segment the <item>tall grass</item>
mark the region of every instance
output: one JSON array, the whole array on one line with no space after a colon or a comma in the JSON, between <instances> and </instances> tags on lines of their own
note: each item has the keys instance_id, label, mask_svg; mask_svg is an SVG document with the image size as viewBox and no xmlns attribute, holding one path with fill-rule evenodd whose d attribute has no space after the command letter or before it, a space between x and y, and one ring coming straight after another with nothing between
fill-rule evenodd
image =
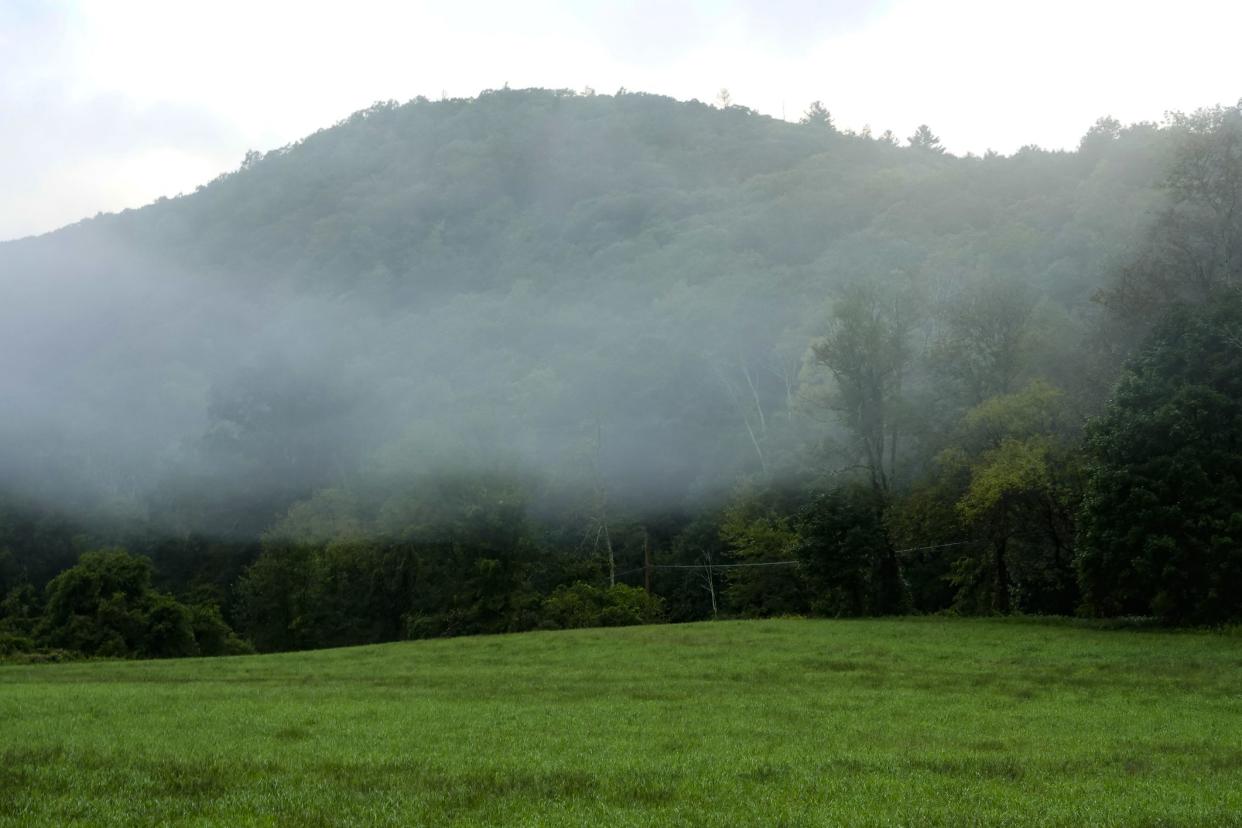
<instances>
[{"instance_id":1,"label":"tall grass","mask_svg":"<svg viewBox=\"0 0 1242 828\"><path fill-rule=\"evenodd\" d=\"M861 621L759 621L546 633L422 642L283 655L165 662L102 662L0 667L0 825L194 824L199 825L487 824L594 825L1242 825L1242 645L1232 636L971 620L925 619Z\"/></svg>"}]
</instances>

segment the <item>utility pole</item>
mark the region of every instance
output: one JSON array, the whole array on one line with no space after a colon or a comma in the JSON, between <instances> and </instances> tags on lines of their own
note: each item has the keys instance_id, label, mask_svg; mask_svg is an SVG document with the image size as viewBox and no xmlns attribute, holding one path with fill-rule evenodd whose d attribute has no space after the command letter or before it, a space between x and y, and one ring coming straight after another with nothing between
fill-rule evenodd
<instances>
[{"instance_id":1,"label":"utility pole","mask_svg":"<svg viewBox=\"0 0 1242 828\"><path fill-rule=\"evenodd\" d=\"M652 591L653 559L651 554L648 531L646 526L644 526L644 587L646 592L650 595Z\"/></svg>"}]
</instances>

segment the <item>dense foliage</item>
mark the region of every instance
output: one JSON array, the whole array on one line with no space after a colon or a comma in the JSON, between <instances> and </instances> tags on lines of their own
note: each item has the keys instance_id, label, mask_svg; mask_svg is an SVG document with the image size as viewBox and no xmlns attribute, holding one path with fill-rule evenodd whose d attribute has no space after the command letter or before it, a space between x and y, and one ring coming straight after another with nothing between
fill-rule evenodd
<instances>
[{"instance_id":1,"label":"dense foliage","mask_svg":"<svg viewBox=\"0 0 1242 828\"><path fill-rule=\"evenodd\" d=\"M740 615L960 613L1152 614L1175 623L1218 623L1242 616L1237 570L1239 502L1232 492L1239 397L1233 305L1242 255L1242 116L1231 106L1128 127L1101 118L1075 151L954 158L925 125L907 143L838 131L823 104L792 125L744 110L621 92L614 96L506 88L473 99L379 104L285 149L249 154L240 168L191 194L0 247L0 377L9 406L0 428L0 592L10 636L85 653L151 655L220 651L185 629L233 629L264 651L443 635ZM152 559L147 586L103 589L97 601L63 610L59 590L102 565L90 551L122 545Z\"/></svg>"},{"instance_id":2,"label":"dense foliage","mask_svg":"<svg viewBox=\"0 0 1242 828\"><path fill-rule=\"evenodd\" d=\"M1091 426L1087 446L1092 465L1083 506L1081 563L1085 603L1096 615L1155 614L1179 622L1217 623L1237 617L1242 586L1242 297L1230 294L1199 313L1181 310L1165 321L1126 370L1104 414Z\"/></svg>"},{"instance_id":3,"label":"dense foliage","mask_svg":"<svg viewBox=\"0 0 1242 828\"><path fill-rule=\"evenodd\" d=\"M253 651L226 625L217 606L209 603L186 605L151 587L152 571L150 561L121 549L88 552L73 566L51 579L41 597L28 586L14 588L5 599L0 620L0 654L26 653L36 648L92 656L161 657L238 654Z\"/></svg>"}]
</instances>

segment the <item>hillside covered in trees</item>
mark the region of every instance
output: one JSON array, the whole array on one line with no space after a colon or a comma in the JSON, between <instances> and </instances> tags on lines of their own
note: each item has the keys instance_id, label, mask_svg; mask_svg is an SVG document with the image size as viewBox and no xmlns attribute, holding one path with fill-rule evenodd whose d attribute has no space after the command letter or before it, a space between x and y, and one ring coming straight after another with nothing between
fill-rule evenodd
<instances>
[{"instance_id":1,"label":"hillside covered in trees","mask_svg":"<svg viewBox=\"0 0 1242 828\"><path fill-rule=\"evenodd\" d=\"M286 649L447 634L739 615L935 612L1137 615L1210 625L1242 617L1242 309L1235 292L1242 269L1242 116L1228 107L1128 127L1103 117L1071 153L1028 147L1011 156L952 157L926 127L907 140L838 131L822 107L794 125L745 110L624 92L613 95L502 89L471 99L378 104L284 149L248 154L240 168L186 195L0 246L0 488L0 645L151 655L243 650L230 626L260 649Z\"/></svg>"}]
</instances>

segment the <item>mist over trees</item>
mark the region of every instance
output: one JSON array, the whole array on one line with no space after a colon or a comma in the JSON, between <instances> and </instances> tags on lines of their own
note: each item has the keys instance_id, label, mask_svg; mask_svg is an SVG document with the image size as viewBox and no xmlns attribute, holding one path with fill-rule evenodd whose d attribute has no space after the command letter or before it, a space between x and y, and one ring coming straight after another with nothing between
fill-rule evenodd
<instances>
[{"instance_id":1,"label":"mist over trees","mask_svg":"<svg viewBox=\"0 0 1242 828\"><path fill-rule=\"evenodd\" d=\"M500 89L473 99L378 104L284 149L248 153L239 169L187 195L0 246L0 394L0 587L9 646L139 655L221 651L230 625L261 649L290 649L434 635L739 615L933 612L1151 615L1176 623L1218 623L1239 617L1240 440L1237 289L1242 259L1242 119L1236 106L1174 116L1161 125L1097 121L1073 153L1028 147L1011 156L952 157L925 124L906 143L840 130L819 101L794 125L725 102L718 107L648 95ZM125 634L97 604L74 604L95 637L66 632L64 585L112 568L133 570L122 590ZM154 613L169 632L158 649L144 629Z\"/></svg>"}]
</instances>

